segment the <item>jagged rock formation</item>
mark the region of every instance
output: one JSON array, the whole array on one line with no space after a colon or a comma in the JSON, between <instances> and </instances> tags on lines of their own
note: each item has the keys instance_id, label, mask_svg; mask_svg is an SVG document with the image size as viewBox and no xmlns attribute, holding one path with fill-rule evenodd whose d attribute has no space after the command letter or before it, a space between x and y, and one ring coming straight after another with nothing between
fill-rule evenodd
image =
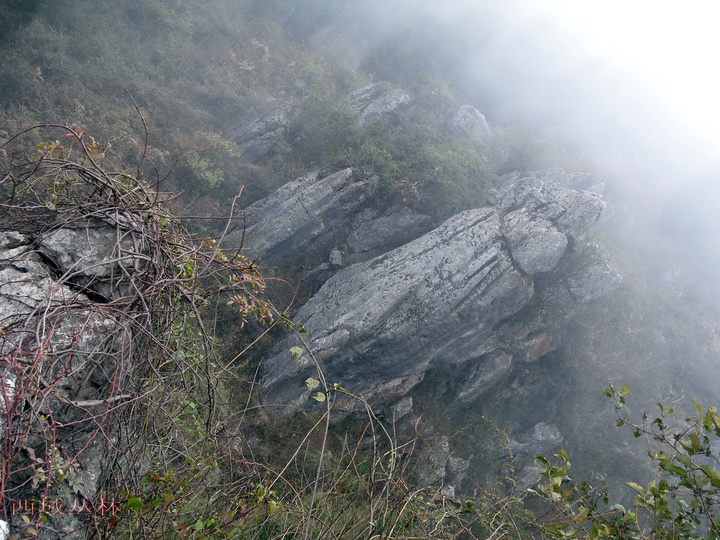
<instances>
[{"instance_id":1,"label":"jagged rock formation","mask_svg":"<svg viewBox=\"0 0 720 540\"><path fill-rule=\"evenodd\" d=\"M317 239L334 230L368 198L374 193L378 180L377 175L362 179L351 169L343 169L325 177L317 171L297 179L283 186L273 194L245 209L246 225L243 238L239 231L226 240L231 244L238 244L242 241L244 246L260 257L264 263L273 264L281 261L284 257L305 249Z\"/></svg>"},{"instance_id":2,"label":"jagged rock formation","mask_svg":"<svg viewBox=\"0 0 720 540\"><path fill-rule=\"evenodd\" d=\"M4 437L7 453L20 445L26 451L16 454L13 465L5 470L5 493L15 501L35 500L62 501L67 506L50 515L40 537L49 538L53 529L69 538L84 538L83 526L88 514L68 512L73 503L94 503L111 465L124 444L120 438L120 405L129 398L124 387L131 369L131 359L143 342L133 335L129 321L118 309L104 309L108 301L125 295L129 286L128 273L136 273L147 259L143 243L132 234L128 217L121 219L75 219L54 230L50 219L33 232L1 231L0 236L0 342L3 359L2 378L3 426L11 427ZM63 476L48 493L36 493L28 479L49 467Z\"/></svg>"},{"instance_id":3,"label":"jagged rock formation","mask_svg":"<svg viewBox=\"0 0 720 540\"><path fill-rule=\"evenodd\" d=\"M251 111L239 122L241 126L233 133L232 139L237 145L243 161L254 163L273 155L285 153L290 150L283 143L283 138L290 124L296 101L291 99L288 103L278 106L272 103L258 106L256 110Z\"/></svg>"},{"instance_id":4,"label":"jagged rock formation","mask_svg":"<svg viewBox=\"0 0 720 540\"><path fill-rule=\"evenodd\" d=\"M362 126L374 120L387 113L397 109L401 105L411 102L411 96L401 89L396 89L384 91L381 85L377 84L371 84L352 92L345 98L351 107L358 115L358 124Z\"/></svg>"},{"instance_id":5,"label":"jagged rock formation","mask_svg":"<svg viewBox=\"0 0 720 540\"><path fill-rule=\"evenodd\" d=\"M581 245L588 228L599 218L605 203L595 194L571 190L558 184L529 177L512 182L500 194L497 207L464 211L420 238L376 258L346 268L331 278L295 317L307 330L308 342L329 383L336 383L376 403L392 403L403 397L434 366L445 364L463 365L466 382L457 402L472 402L516 363L535 360L553 348L552 325L563 319L578 305L610 290L619 283L619 275L605 260L589 257ZM314 406L302 381L316 375L315 366L307 355L291 361L288 349L298 342L293 336L277 345L274 356L265 362L262 395L271 413L280 414ZM541 303L535 296L537 280L543 291Z\"/></svg>"},{"instance_id":6,"label":"jagged rock formation","mask_svg":"<svg viewBox=\"0 0 720 540\"><path fill-rule=\"evenodd\" d=\"M245 208L246 229L229 234L225 241L227 245L237 247L241 245L259 259L263 266L279 264L289 259L303 257L303 263L316 266L313 271L331 273L344 266L348 255L358 261L399 246L418 237L430 229L432 219L404 206L393 206L381 214L376 208L364 207L367 200L374 195L379 180L378 176L347 168L327 175L316 171L290 182L266 198ZM328 262L317 264L324 256Z\"/></svg>"},{"instance_id":7,"label":"jagged rock formation","mask_svg":"<svg viewBox=\"0 0 720 540\"><path fill-rule=\"evenodd\" d=\"M475 140L482 142L486 142L492 138L492 133L484 115L474 107L470 105L464 105L450 118L448 125L450 132L455 135Z\"/></svg>"}]
</instances>

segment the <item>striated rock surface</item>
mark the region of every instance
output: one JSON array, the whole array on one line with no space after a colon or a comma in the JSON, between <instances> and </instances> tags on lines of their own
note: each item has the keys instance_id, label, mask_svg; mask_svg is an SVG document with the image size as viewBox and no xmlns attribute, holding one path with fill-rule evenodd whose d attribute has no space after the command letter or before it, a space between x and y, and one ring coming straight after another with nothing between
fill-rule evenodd
<instances>
[{"instance_id":1,"label":"striated rock surface","mask_svg":"<svg viewBox=\"0 0 720 540\"><path fill-rule=\"evenodd\" d=\"M441 227L394 251L343 270L330 279L300 311L295 319L309 331L311 349L322 362L326 378L369 398L378 393L381 384L418 375L434 361L458 362L482 353L482 346L495 323L517 311L532 297L533 282L516 269L503 246L500 216L492 208L464 211L444 223ZM314 367L306 356L290 362L286 352L293 343L291 339L280 345L278 355L266 362L263 390L273 401L300 406L308 399L301 383L314 373Z\"/></svg>"},{"instance_id":2,"label":"striated rock surface","mask_svg":"<svg viewBox=\"0 0 720 540\"><path fill-rule=\"evenodd\" d=\"M276 263L288 255L305 249L317 239L336 227L374 193L378 182L377 176L362 178L349 168L324 176L316 171L286 184L268 197L246 208L246 225L244 246L268 264ZM228 237L229 244L239 244L241 239L240 232Z\"/></svg>"},{"instance_id":3,"label":"striated rock surface","mask_svg":"<svg viewBox=\"0 0 720 540\"><path fill-rule=\"evenodd\" d=\"M244 161L255 163L273 154L288 151L283 145L283 138L290 123L295 103L294 101L276 107L269 103L250 112L240 122L241 126L234 132L232 139L237 145Z\"/></svg>"},{"instance_id":4,"label":"striated rock surface","mask_svg":"<svg viewBox=\"0 0 720 540\"><path fill-rule=\"evenodd\" d=\"M425 232L430 228L431 217L416 213L407 207L401 207L380 217L366 220L358 219L359 224L350 234L347 238L347 245L350 251L360 253L390 246L394 248L410 241Z\"/></svg>"},{"instance_id":5,"label":"striated rock surface","mask_svg":"<svg viewBox=\"0 0 720 540\"><path fill-rule=\"evenodd\" d=\"M448 122L448 126L451 133L457 136L475 140L482 142L486 142L492 138L492 133L488 124L483 114L474 107L470 105L464 105L452 116Z\"/></svg>"},{"instance_id":6,"label":"striated rock surface","mask_svg":"<svg viewBox=\"0 0 720 540\"><path fill-rule=\"evenodd\" d=\"M350 105L350 107L358 113L358 124L364 125L378 118L383 115L396 109L402 105L411 102L411 96L401 89L395 89L385 92L379 84L371 84L354 91L346 96L346 99Z\"/></svg>"},{"instance_id":7,"label":"striated rock surface","mask_svg":"<svg viewBox=\"0 0 720 540\"><path fill-rule=\"evenodd\" d=\"M589 227L600 217L604 204L600 197L588 192L579 192L534 178L522 178L506 187L500 195L497 207L464 211L416 240L376 258L346 268L331 278L294 318L308 330L306 338L329 383L336 383L374 402L391 403L421 381L427 369L444 364L473 364L470 378L459 399L467 403L503 377L516 361L530 361L547 353L553 346L552 332L545 327L552 318L546 316L538 300L532 302L535 289L533 274L541 275L562 266L563 271L543 281L543 287L557 296L556 311L567 314L576 304L607 292L619 284L619 276L606 261L561 264L564 259L581 259L579 246ZM293 336L278 344L274 355L264 364L263 399L276 414L314 406L303 381L318 374L308 354L291 361L289 349L298 343Z\"/></svg>"}]
</instances>

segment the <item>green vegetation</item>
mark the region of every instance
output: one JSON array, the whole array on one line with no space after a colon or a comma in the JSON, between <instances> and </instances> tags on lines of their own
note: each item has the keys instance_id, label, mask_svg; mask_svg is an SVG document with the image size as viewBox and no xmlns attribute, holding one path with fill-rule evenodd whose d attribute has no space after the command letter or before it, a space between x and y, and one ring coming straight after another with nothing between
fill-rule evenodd
<instances>
[{"instance_id":1,"label":"green vegetation","mask_svg":"<svg viewBox=\"0 0 720 540\"><path fill-rule=\"evenodd\" d=\"M628 426L637 439L648 438L654 446L649 454L662 476L643 485L628 477L627 484L636 495L631 506L612 505L609 496L601 489L570 481L570 456L562 450L552 460L539 456L541 482L521 482L516 475L517 463L503 433L495 428L499 451L507 454L508 471L471 496L444 496L441 484L423 482L422 469L430 457L420 450L418 436L403 440L361 399L324 377L308 345L288 351L288 358L307 354L318 368L318 376L305 382L325 408L322 413L300 415L271 424L255 406L251 392L256 381L244 379L232 362L221 361L210 329L216 301L235 309L240 326L256 317L269 330L282 326L302 339L305 330L261 297L266 284L253 264L190 236L176 218L159 205L152 189L119 161L110 150L76 128L57 126L64 138L35 145L38 153L23 160L21 139L13 139L3 147L13 160L7 164L2 188L7 212L19 214L38 207L67 216L76 211L96 214L106 208L127 213L140 212L146 224L144 240L156 255L137 287L137 295L123 302L152 334L146 356L133 359L137 398L123 411L134 432L105 485L104 496L119 503L115 513L94 515L90 526L95 532L110 531L115 538L228 538L644 538L717 537L720 473L712 445L720 433L717 411L694 406L695 415L683 422L672 420L673 408L660 406L659 417L634 425L623 414L629 387L604 392L615 401L618 426ZM50 445L44 455L34 454L30 478L35 489L56 490L66 486L80 496L82 470L49 435ZM333 426L337 402L355 399L365 411ZM8 360L19 378L36 376L23 370L20 356ZM25 533L33 535L44 526L41 518L26 523ZM18 455L30 446L21 438L10 448ZM52 434L54 428L39 416L40 429ZM254 433L263 437L252 444L246 437ZM18 409L18 424L26 413Z\"/></svg>"},{"instance_id":2,"label":"green vegetation","mask_svg":"<svg viewBox=\"0 0 720 540\"><path fill-rule=\"evenodd\" d=\"M14 33L27 24L43 10L47 0L5 0L0 7L0 43L10 40Z\"/></svg>"},{"instance_id":3,"label":"green vegetation","mask_svg":"<svg viewBox=\"0 0 720 540\"><path fill-rule=\"evenodd\" d=\"M367 205L382 211L395 204L408 205L439 222L460 210L489 204L505 173L576 164L572 135L493 124L494 139L484 144L449 135L445 121L459 107L457 43L445 40L447 29L417 24L371 47L362 59L347 60L317 44L359 4L345 1L115 0L64 0L61 6L27 0L0 5L0 157L3 161L2 203L31 214L127 211L141 216L143 238L153 247L153 264L125 305L117 306L117 318L130 317L142 329L144 353L133 360L134 398L115 418L128 425L127 444L103 487L102 498L120 500L117 514L94 514L85 525L98 537L129 538L672 538L717 537L720 479L715 438L720 435L716 409L694 407L684 422L668 407L634 425L625 417L627 389L606 391L616 402L617 419L599 395L609 376L629 382L644 401L650 394L669 404L684 397L672 380L698 369L690 359L714 360L718 346L699 324L699 317L673 293L622 268L629 286L570 320L562 349L522 368L478 410L451 410L463 373L439 366L415 389L417 398L432 386L432 399L416 399L416 409L429 423L457 433L455 448L473 457L467 489L450 497L440 483L423 480L431 459L419 431L399 434L366 403L319 375L307 381L326 409L271 422L256 399L259 364L283 334L303 331L291 322L295 290L265 278L254 263L203 238L222 235L227 220L180 219L185 216L237 218L237 210L314 168L351 167L380 177L379 188ZM56 378L39 385L40 350L31 359L3 352L3 364L27 382L22 398L39 406L13 409L22 427L3 443L3 486L19 478L34 489L82 495L81 466L57 440L57 427L36 411L50 403ZM252 111L285 105L292 112L281 138L282 154L247 163L234 133ZM519 480L519 468L533 469L513 455L503 431L522 432L541 420L560 423L567 450L539 460L541 482ZM396 84L411 94L412 103L361 127L343 96L375 79L388 91ZM27 432L46 435L47 450L30 456ZM83 424L101 439L111 419ZM713 381L698 377L695 399L713 389ZM633 445L615 435L614 423L630 428ZM37 515L22 532L32 537L45 523ZM351 401L363 412L346 416L337 409ZM471 102L493 109L477 88ZM180 194L165 202L155 196L158 190ZM570 480L570 457L574 477L588 478L588 485ZM651 459L637 466L649 446Z\"/></svg>"}]
</instances>

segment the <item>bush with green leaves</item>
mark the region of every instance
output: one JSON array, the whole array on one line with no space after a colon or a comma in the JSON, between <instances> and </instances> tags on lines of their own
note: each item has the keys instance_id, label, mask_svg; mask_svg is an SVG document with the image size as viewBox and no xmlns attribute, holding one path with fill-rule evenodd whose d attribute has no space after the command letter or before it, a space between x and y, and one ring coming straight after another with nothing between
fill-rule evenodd
<instances>
[{"instance_id":1,"label":"bush with green leaves","mask_svg":"<svg viewBox=\"0 0 720 540\"><path fill-rule=\"evenodd\" d=\"M551 538L588 538L636 539L663 538L671 539L688 538L718 538L720 534L720 463L717 450L720 433L720 419L714 406L704 410L693 401L694 414L683 421L674 419L675 409L658 404L659 413L653 420L648 413L643 414L641 423L631 423L624 414L629 385L617 390L611 385L603 393L614 400L618 427L629 427L636 438L650 444L648 455L657 468L657 477L644 485L628 480L625 484L635 492L632 505L628 508L620 504L610 505L609 497L602 489L592 488L586 483L575 484L570 478L570 456L562 450L551 459L540 456L542 481L526 491L545 503L541 513L531 515L529 520L520 530L534 531L533 535ZM526 507L531 499L526 499Z\"/></svg>"}]
</instances>

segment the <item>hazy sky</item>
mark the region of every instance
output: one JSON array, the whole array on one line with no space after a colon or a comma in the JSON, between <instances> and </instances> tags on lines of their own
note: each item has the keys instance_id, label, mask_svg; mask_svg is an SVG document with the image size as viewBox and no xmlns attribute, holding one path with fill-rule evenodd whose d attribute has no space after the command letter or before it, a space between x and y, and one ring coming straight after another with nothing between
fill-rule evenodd
<instances>
[{"instance_id":1,"label":"hazy sky","mask_svg":"<svg viewBox=\"0 0 720 540\"><path fill-rule=\"evenodd\" d=\"M606 59L644 87L667 113L697 132L716 151L720 149L720 75L717 70L717 56L720 51L720 2L704 0L687 1L611 0L546 0L530 3L535 9L546 12L557 18L559 24L578 39L587 48L588 54Z\"/></svg>"},{"instance_id":2,"label":"hazy sky","mask_svg":"<svg viewBox=\"0 0 720 540\"><path fill-rule=\"evenodd\" d=\"M568 133L576 133L586 155L622 185L623 196L631 195L634 226L638 232L653 229L662 218L666 230L677 235L714 270L720 262L720 247L713 231L720 230L720 185L717 174L720 149L720 81L715 56L720 53L720 0L651 1L647 0L366 0L361 3L370 28L379 41L409 27L411 36L420 36L418 50L429 58L427 65L436 68L494 123L516 123L540 130L549 127L567 128ZM669 239L664 233L655 239L660 251L667 251ZM422 38L433 41L423 48Z\"/></svg>"},{"instance_id":3,"label":"hazy sky","mask_svg":"<svg viewBox=\"0 0 720 540\"><path fill-rule=\"evenodd\" d=\"M538 123L556 119L586 130L608 130L610 138L645 139L651 145L675 138L663 151L694 152L694 158L720 153L720 82L715 57L720 51L720 0L478 0L366 0L364 11L371 14L372 29L383 28L390 36L404 25L445 26L447 41L463 41L464 57L461 61L467 88L475 87L487 92L493 107L505 107L503 120L515 117Z\"/></svg>"}]
</instances>

